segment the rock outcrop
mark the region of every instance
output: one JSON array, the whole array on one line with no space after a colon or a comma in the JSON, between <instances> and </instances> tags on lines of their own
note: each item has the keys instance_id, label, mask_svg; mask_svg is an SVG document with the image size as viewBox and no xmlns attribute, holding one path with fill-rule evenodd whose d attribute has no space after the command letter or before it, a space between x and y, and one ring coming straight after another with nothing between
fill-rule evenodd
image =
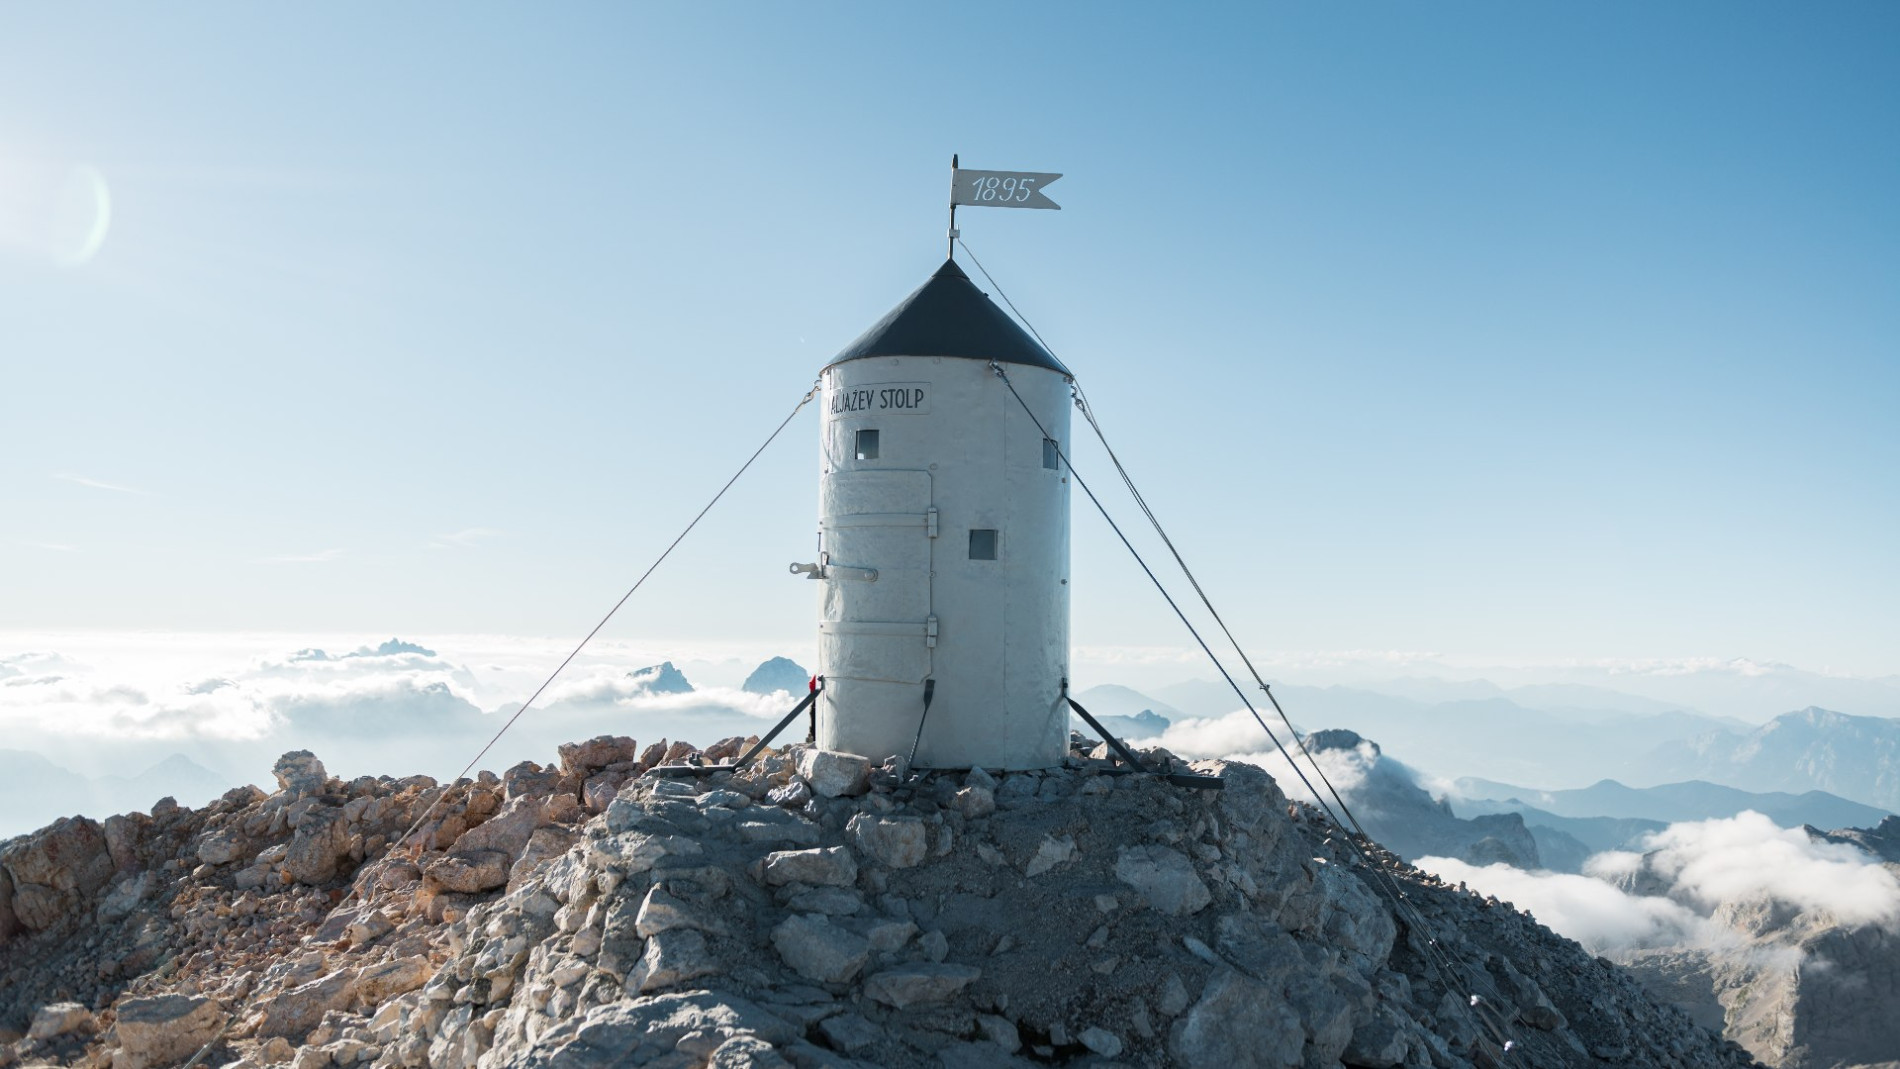
<instances>
[{"instance_id":1,"label":"rock outcrop","mask_svg":"<svg viewBox=\"0 0 1900 1069\"><path fill-rule=\"evenodd\" d=\"M1305 740L1308 750L1356 785L1351 792L1353 812L1371 836L1407 860L1433 856L1451 857L1478 865L1501 863L1527 869L1542 867L1537 840L1516 813L1478 815L1470 819L1458 819L1447 801L1434 797L1419 785L1411 769L1383 753L1378 744L1350 730L1334 729L1312 732Z\"/></svg>"},{"instance_id":2,"label":"rock outcrop","mask_svg":"<svg viewBox=\"0 0 1900 1069\"><path fill-rule=\"evenodd\" d=\"M113 870L101 825L85 817L64 818L34 836L14 839L0 853L0 867L5 867L9 889L0 892L0 927L7 926L6 913L11 913L13 922L30 930L46 929L94 894L108 882Z\"/></svg>"},{"instance_id":3,"label":"rock outcrop","mask_svg":"<svg viewBox=\"0 0 1900 1069\"><path fill-rule=\"evenodd\" d=\"M1900 816L1889 815L1872 828L1848 828L1826 833L1810 826L1806 830L1810 836L1827 841L1856 847L1890 864L1900 865Z\"/></svg>"},{"instance_id":4,"label":"rock outcrop","mask_svg":"<svg viewBox=\"0 0 1900 1069\"><path fill-rule=\"evenodd\" d=\"M1623 964L1660 996L1684 1007L1704 1026L1724 1032L1766 1064L1781 1069L1892 1069L1900 1064L1900 1019L1891 1010L1900 998L1900 934L1895 918L1846 920L1819 908L1802 909L1780 900L1758 897L1723 902L1710 917L1722 938L1701 940L1699 945L1634 951L1623 955ZM1808 828L1810 837L1866 850L1900 878L1900 817L1889 817L1874 829L1850 829L1824 833ZM1646 856L1637 868L1619 880L1626 887L1652 893L1668 888L1670 881L1653 873L1654 856Z\"/></svg>"},{"instance_id":5,"label":"rock outcrop","mask_svg":"<svg viewBox=\"0 0 1900 1069\"><path fill-rule=\"evenodd\" d=\"M645 772L653 763L704 763L740 749L737 738L700 751L607 738L563 749L558 767L525 766L444 786L423 778L335 780L308 754L281 763L277 793L240 789L201 811L164 809L88 830L62 824L4 849L16 913L20 887L52 888L0 949L0 1009L1 1069L15 1061L163 1069L208 1047L206 1065L461 1069L629 1065L737 1067L996 1066L1047 1064L1230 1066L1747 1066L1749 1057L1658 1002L1626 974L1501 903L1449 888L1371 843L1352 842L1251 765L1211 762L1193 766L1223 778L1225 790L1188 792L1152 775L1109 775L1079 750L1064 768L1024 773L910 773L798 747L766 753L746 771L680 778Z\"/></svg>"},{"instance_id":6,"label":"rock outcrop","mask_svg":"<svg viewBox=\"0 0 1900 1069\"><path fill-rule=\"evenodd\" d=\"M150 997L129 999L117 1005L115 1030L118 1047L112 1058L113 1069L152 1069L176 1064L187 1059L218 1036L226 1023L223 1008L218 1002L200 996L169 993Z\"/></svg>"}]
</instances>

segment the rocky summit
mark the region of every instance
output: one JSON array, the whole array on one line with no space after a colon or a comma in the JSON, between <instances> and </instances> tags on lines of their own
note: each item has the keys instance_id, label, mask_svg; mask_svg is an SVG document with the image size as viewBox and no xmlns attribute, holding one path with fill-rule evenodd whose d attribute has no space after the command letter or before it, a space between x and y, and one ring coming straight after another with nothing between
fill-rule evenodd
<instances>
[{"instance_id":1,"label":"rocky summit","mask_svg":"<svg viewBox=\"0 0 1900 1069\"><path fill-rule=\"evenodd\" d=\"M179 1065L422 1068L1013 1066L1043 1064L1212 1067L1749 1066L1749 1056L1651 996L1625 973L1503 903L1444 885L1288 800L1260 768L1144 752L1151 770L1218 774L1224 790L1188 790L1152 773L1116 774L1080 740L1065 767L1036 773L919 773L798 746L766 752L745 771L679 775L654 766L728 762L748 740L729 739L706 749L603 738L562 747L559 761L442 785L425 777L336 779L308 752L282 758L274 794L243 787L198 811L161 803L149 814L63 821L0 849L0 1064L149 1069Z\"/></svg>"}]
</instances>

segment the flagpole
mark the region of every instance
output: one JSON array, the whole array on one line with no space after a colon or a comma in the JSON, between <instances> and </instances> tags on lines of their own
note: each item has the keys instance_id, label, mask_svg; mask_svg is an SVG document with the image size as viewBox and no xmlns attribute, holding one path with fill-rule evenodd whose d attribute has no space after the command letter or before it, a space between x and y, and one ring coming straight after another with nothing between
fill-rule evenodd
<instances>
[{"instance_id":1,"label":"flagpole","mask_svg":"<svg viewBox=\"0 0 1900 1069\"><path fill-rule=\"evenodd\" d=\"M951 181L949 204L949 226L947 234L948 254L950 260L954 260L955 246L958 235L955 222L956 202L955 194L956 190L956 175L958 168L958 156L954 153L952 158Z\"/></svg>"}]
</instances>

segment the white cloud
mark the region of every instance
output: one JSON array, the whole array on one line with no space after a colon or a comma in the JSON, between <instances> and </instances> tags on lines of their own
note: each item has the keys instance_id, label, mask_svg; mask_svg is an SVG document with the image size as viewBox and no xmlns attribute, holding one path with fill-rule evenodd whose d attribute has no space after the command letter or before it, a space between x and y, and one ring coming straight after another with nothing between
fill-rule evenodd
<instances>
[{"instance_id":1,"label":"white cloud","mask_svg":"<svg viewBox=\"0 0 1900 1069\"><path fill-rule=\"evenodd\" d=\"M1780 828L1760 813L1746 812L1732 818L1674 824L1645 838L1641 850L1599 853L1586 862L1584 875L1526 871L1499 864L1481 867L1445 857L1421 858L1418 867L1530 911L1543 923L1601 953L1671 946L1734 950L1742 945L1742 935L1714 919L1723 908L1772 900L1823 922L1894 927L1900 923L1900 882L1890 870L1852 847L1811 840L1802 830ZM1634 894L1625 887L1653 889L1655 894Z\"/></svg>"},{"instance_id":2,"label":"white cloud","mask_svg":"<svg viewBox=\"0 0 1900 1069\"><path fill-rule=\"evenodd\" d=\"M1243 709L1217 718L1185 718L1171 723L1159 737L1139 741L1144 745L1159 745L1184 757L1195 758L1225 757L1240 752L1252 752L1271 745L1254 717Z\"/></svg>"},{"instance_id":3,"label":"white cloud","mask_svg":"<svg viewBox=\"0 0 1900 1069\"><path fill-rule=\"evenodd\" d=\"M34 677L16 676L0 673L0 685L11 687L44 686L56 685L64 680L61 676Z\"/></svg>"},{"instance_id":4,"label":"white cloud","mask_svg":"<svg viewBox=\"0 0 1900 1069\"><path fill-rule=\"evenodd\" d=\"M84 660L51 652L9 652L0 636L0 732L15 732L19 745L67 743L80 749L102 745L214 747L230 742L278 752L297 748L366 751L385 743L433 744L431 762L465 757L501 723L494 713L512 713L566 654L565 640L481 637L373 642L328 636L312 646L309 637L73 634L54 639L86 654ZM608 733L682 737L704 745L723 735L753 733L788 710L783 697L754 695L729 686L704 687L686 694L655 694L628 673L646 664L709 655L756 665L770 654L748 648L639 647L602 639L577 659L497 749L498 770L525 756L547 761L556 742ZM436 771L434 763L392 772Z\"/></svg>"},{"instance_id":5,"label":"white cloud","mask_svg":"<svg viewBox=\"0 0 1900 1069\"><path fill-rule=\"evenodd\" d=\"M551 685L540 701L545 708L615 707L645 713L682 713L706 709L727 710L747 716L761 718L783 715L787 711L782 696L752 694L732 687L705 687L682 693L655 693L650 690L648 681L634 679L625 671L603 667L592 672L563 677Z\"/></svg>"},{"instance_id":6,"label":"white cloud","mask_svg":"<svg viewBox=\"0 0 1900 1069\"><path fill-rule=\"evenodd\" d=\"M47 650L28 650L18 653L0 657L0 678L18 675L45 675L82 669L83 665L58 653Z\"/></svg>"},{"instance_id":7,"label":"white cloud","mask_svg":"<svg viewBox=\"0 0 1900 1069\"><path fill-rule=\"evenodd\" d=\"M95 479L71 473L52 473L51 478L69 482L88 488L117 493L141 496L154 496L148 491Z\"/></svg>"},{"instance_id":8,"label":"white cloud","mask_svg":"<svg viewBox=\"0 0 1900 1069\"><path fill-rule=\"evenodd\" d=\"M1587 876L1523 870L1500 864L1479 867L1450 857L1419 858L1417 866L1451 883L1463 883L1481 893L1499 898L1533 914L1541 923L1581 943L1595 953L1653 947L1712 944L1722 937L1719 929L1689 907L1664 897L1632 895L1604 881Z\"/></svg>"},{"instance_id":9,"label":"white cloud","mask_svg":"<svg viewBox=\"0 0 1900 1069\"><path fill-rule=\"evenodd\" d=\"M1600 853L1586 862L1584 875L1526 871L1505 865L1478 867L1452 858L1422 857L1419 867L1528 909L1542 922L1600 953L1664 946L1736 949L1741 936L1711 918L1725 905L1770 900L1847 924L1878 924L1900 930L1900 878L1853 847L1811 840L1802 830L1780 828L1760 813L1746 812L1732 818L1675 824L1642 840L1639 851ZM1171 724L1158 738L1139 741L1191 758L1225 757L1265 768L1291 799L1313 800L1287 758L1268 741L1254 717L1243 711L1216 718L1187 718ZM1351 804L1374 776L1396 775L1441 796L1450 785L1416 773L1362 743L1352 750L1330 749L1312 754L1326 778ZM1327 791L1281 723L1268 720L1313 787ZM1626 886L1657 893L1633 894Z\"/></svg>"},{"instance_id":10,"label":"white cloud","mask_svg":"<svg viewBox=\"0 0 1900 1069\"><path fill-rule=\"evenodd\" d=\"M1326 783L1348 798L1364 785L1374 766L1387 767L1388 771L1409 780L1417 778L1410 769L1375 753L1371 745L1363 742L1355 749L1312 750L1309 757L1274 713L1262 714L1291 761L1277 748L1252 714L1242 710L1216 718L1187 718L1173 723L1158 737L1133 741L1140 746L1158 745L1178 755L1190 759L1223 758L1255 764L1267 771L1291 799L1315 802L1303 784L1308 783L1324 795L1328 807L1334 803ZM1326 782L1315 773L1316 763Z\"/></svg>"},{"instance_id":11,"label":"white cloud","mask_svg":"<svg viewBox=\"0 0 1900 1069\"><path fill-rule=\"evenodd\" d=\"M1812 912L1821 912L1849 925L1879 924L1891 928L1900 927L1900 879L1852 846L1816 841L1799 829L1782 829L1761 813L1747 811L1730 818L1675 824L1644 839L1644 867L1670 882L1672 896L1685 898L1710 911L1723 904L1770 899ZM1628 860L1615 856L1586 872L1609 872Z\"/></svg>"}]
</instances>

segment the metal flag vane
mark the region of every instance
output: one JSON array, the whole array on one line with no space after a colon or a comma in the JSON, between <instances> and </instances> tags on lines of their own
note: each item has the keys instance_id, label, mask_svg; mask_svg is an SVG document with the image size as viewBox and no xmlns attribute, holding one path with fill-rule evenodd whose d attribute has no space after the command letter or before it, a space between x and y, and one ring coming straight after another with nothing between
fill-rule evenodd
<instances>
[{"instance_id":1,"label":"metal flag vane","mask_svg":"<svg viewBox=\"0 0 1900 1069\"><path fill-rule=\"evenodd\" d=\"M1042 192L1047 185L1062 177L1061 173L1030 172L960 169L957 156L953 155L952 160L948 239L950 255L954 259L955 244L959 235L955 222L956 210L959 205L969 206L1060 210L1060 206Z\"/></svg>"}]
</instances>

